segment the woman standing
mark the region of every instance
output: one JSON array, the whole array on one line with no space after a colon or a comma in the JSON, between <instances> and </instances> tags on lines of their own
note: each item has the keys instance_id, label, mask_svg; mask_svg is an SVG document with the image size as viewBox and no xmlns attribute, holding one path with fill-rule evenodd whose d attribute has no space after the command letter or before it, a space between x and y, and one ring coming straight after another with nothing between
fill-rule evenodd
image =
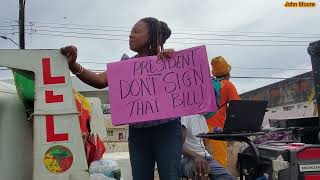
<instances>
[{"instance_id":1,"label":"woman standing","mask_svg":"<svg viewBox=\"0 0 320 180\"><path fill-rule=\"evenodd\" d=\"M182 144L181 135L181 127L180 118L176 118L169 120L159 120L145 123L133 124L129 126L129 151L132 170L133 180L150 180L154 179L154 173L155 161L159 171L160 179L165 180L180 180L180 165ZM151 17L147 17L140 20L134 25L129 36L129 45L131 50L137 53L134 57L141 57L158 55L162 58L170 58L173 54L173 50L163 50L163 46L166 41L171 35L171 31L166 23ZM67 57L70 70L83 82L96 88L104 88L108 86L107 71L97 74L84 68L76 62L77 54L77 49L73 46L68 46L61 49L61 53Z\"/></svg>"}]
</instances>

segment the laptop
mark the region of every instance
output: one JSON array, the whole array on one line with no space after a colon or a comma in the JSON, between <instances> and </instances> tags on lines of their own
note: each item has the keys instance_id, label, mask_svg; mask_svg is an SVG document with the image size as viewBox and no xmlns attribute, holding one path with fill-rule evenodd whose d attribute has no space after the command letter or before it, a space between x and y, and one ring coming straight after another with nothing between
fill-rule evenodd
<instances>
[{"instance_id":1,"label":"laptop","mask_svg":"<svg viewBox=\"0 0 320 180\"><path fill-rule=\"evenodd\" d=\"M227 110L226 118L224 127L223 132L210 132L206 134L215 133L221 133L225 134L236 133L248 133L259 132L261 129L262 124L266 110L268 102L267 101L247 100L232 100L231 102L230 100Z\"/></svg>"}]
</instances>

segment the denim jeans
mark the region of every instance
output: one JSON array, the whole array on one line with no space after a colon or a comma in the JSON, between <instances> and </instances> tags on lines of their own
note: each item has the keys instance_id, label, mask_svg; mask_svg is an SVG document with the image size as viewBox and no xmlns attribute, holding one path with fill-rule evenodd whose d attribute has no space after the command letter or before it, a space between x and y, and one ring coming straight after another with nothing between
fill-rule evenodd
<instances>
[{"instance_id":1,"label":"denim jeans","mask_svg":"<svg viewBox=\"0 0 320 180\"><path fill-rule=\"evenodd\" d=\"M129 148L130 158L132 170L133 180L154 180L154 171L155 163L157 163L159 174L161 180L179 180L181 176L180 175L180 165L182 149L181 126L180 120L173 120L167 123L145 128L141 128L129 127Z\"/></svg>"}]
</instances>

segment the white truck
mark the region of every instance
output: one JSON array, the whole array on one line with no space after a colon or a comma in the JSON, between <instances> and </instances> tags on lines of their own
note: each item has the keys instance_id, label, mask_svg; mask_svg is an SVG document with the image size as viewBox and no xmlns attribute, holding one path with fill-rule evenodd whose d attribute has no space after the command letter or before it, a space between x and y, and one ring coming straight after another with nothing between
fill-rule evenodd
<instances>
[{"instance_id":1,"label":"white truck","mask_svg":"<svg viewBox=\"0 0 320 180\"><path fill-rule=\"evenodd\" d=\"M3 83L0 83L0 157L1 161L0 168L0 180L89 180L88 167L85 154L83 141L81 136L77 110L74 99L70 75L67 64L64 58L58 50L0 50L0 66L12 68L14 70L21 70L34 73L34 108L31 115L27 117L24 104L20 100L14 86ZM91 130L99 133L102 140L106 135L101 108L94 107L94 112L91 119ZM98 104L99 99L91 99L93 105Z\"/></svg>"}]
</instances>

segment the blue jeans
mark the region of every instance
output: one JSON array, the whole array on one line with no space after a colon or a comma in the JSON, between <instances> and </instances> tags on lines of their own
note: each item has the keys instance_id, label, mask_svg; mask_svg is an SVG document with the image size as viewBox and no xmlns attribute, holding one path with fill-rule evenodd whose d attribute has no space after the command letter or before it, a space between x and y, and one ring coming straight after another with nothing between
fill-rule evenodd
<instances>
[{"instance_id":1,"label":"blue jeans","mask_svg":"<svg viewBox=\"0 0 320 180\"><path fill-rule=\"evenodd\" d=\"M205 157L205 158L209 165L210 169L209 176L210 180L235 180L235 176L234 178L228 171L226 171L224 167L219 164L216 160L212 159L212 157ZM184 177L193 177L193 179L195 179L194 176L192 169L193 164L193 160L187 157L184 157L182 160L181 164L182 168L182 173Z\"/></svg>"},{"instance_id":2,"label":"blue jeans","mask_svg":"<svg viewBox=\"0 0 320 180\"><path fill-rule=\"evenodd\" d=\"M180 120L174 120L167 123L145 128L139 128L129 127L129 150L132 172L133 180L154 180L154 173L155 161L157 164L159 175L161 180L179 180L181 176L180 175L180 165L182 149L182 142L181 125Z\"/></svg>"}]
</instances>

